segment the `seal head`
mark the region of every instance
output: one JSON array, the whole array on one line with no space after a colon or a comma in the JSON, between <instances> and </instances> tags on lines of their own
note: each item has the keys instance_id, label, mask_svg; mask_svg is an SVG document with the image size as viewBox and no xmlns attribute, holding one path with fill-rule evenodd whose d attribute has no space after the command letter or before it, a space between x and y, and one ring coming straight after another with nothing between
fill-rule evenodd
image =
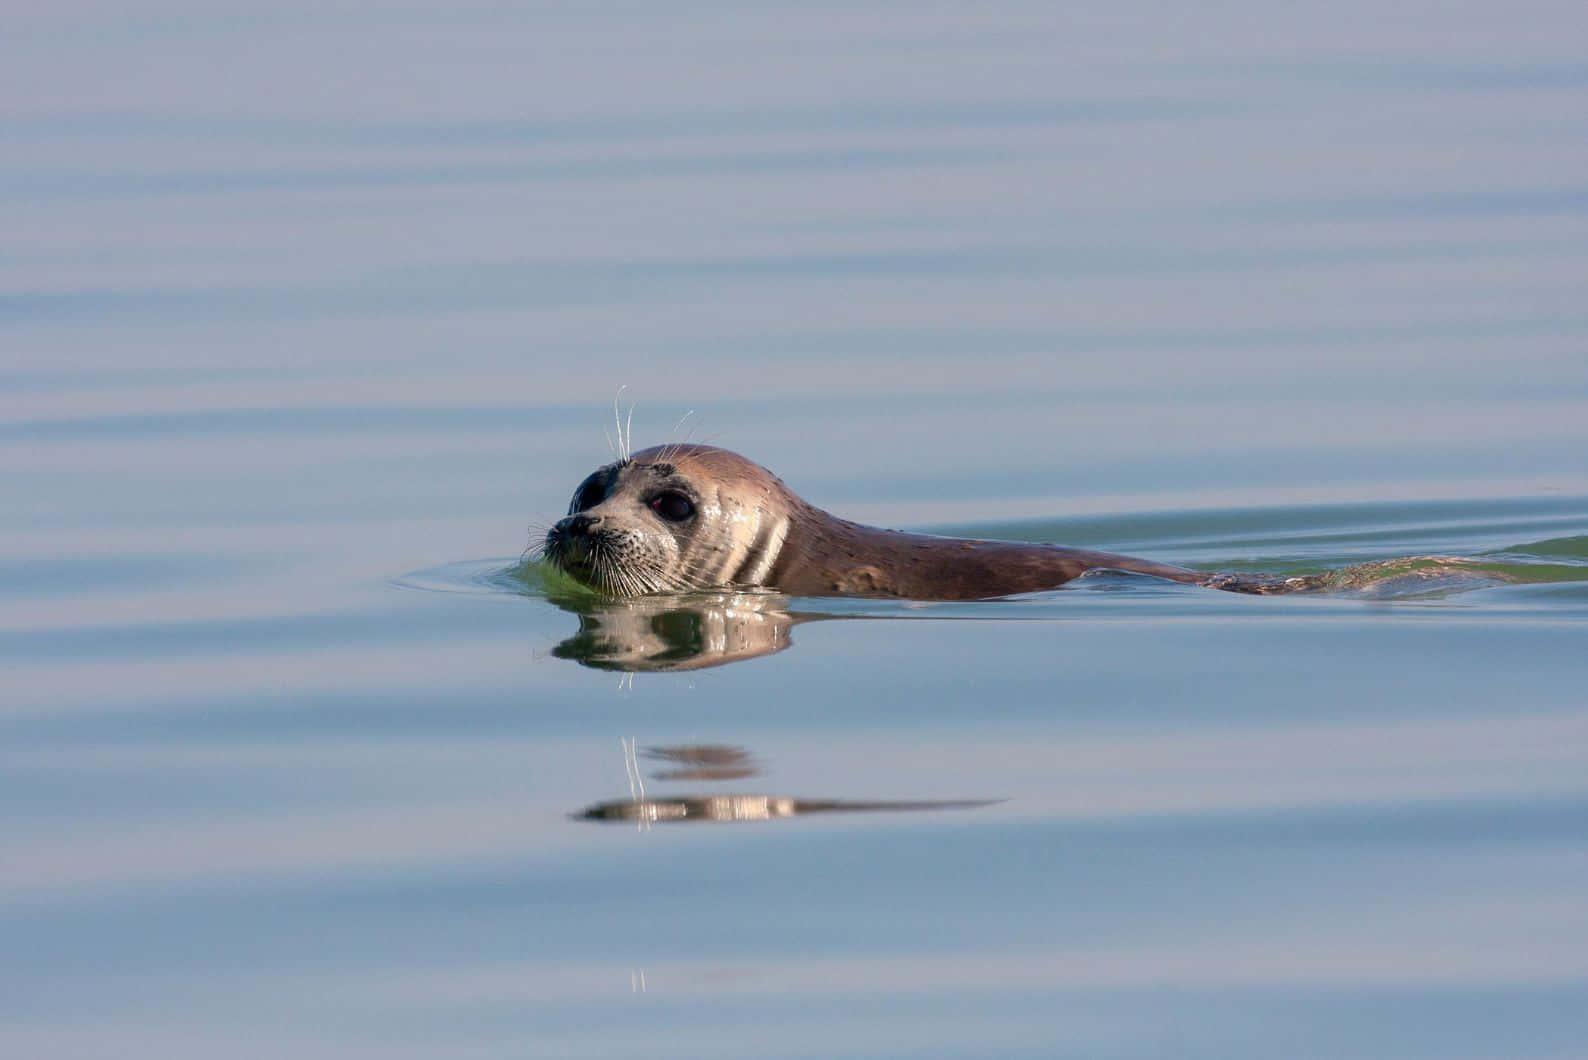
<instances>
[{"instance_id":1,"label":"seal head","mask_svg":"<svg viewBox=\"0 0 1588 1060\"><path fill-rule=\"evenodd\" d=\"M729 451L704 445L654 447L594 471L575 491L566 517L553 526L545 538L545 557L555 568L603 595L625 597L729 587L768 585L767 576L780 555L792 521L809 507L766 470Z\"/></svg>"}]
</instances>

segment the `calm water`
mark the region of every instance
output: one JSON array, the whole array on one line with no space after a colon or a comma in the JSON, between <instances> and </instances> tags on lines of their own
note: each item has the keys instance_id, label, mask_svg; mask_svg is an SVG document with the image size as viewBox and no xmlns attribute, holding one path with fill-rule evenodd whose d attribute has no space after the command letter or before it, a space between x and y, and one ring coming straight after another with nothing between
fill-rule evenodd
<instances>
[{"instance_id":1,"label":"calm water","mask_svg":"<svg viewBox=\"0 0 1588 1060\"><path fill-rule=\"evenodd\" d=\"M1588 1034L1588 74L1581 4L1111 5L499 5L107 4L9 12L0 68L0 877L0 1054L14 1057L985 1056L1579 1058ZM642 444L688 435L745 451L819 505L869 521L1098 547L1205 568L1301 573L1429 554L1475 561L1434 580L1382 572L1331 594L1256 599L1112 575L1020 600L934 606L742 596L603 607L558 598L517 557L597 463L619 385Z\"/></svg>"}]
</instances>

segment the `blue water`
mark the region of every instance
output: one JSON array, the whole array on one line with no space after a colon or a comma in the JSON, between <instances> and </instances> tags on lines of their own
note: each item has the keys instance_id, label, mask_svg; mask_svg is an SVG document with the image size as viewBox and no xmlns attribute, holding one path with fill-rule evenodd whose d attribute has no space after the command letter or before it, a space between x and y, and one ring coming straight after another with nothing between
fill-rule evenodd
<instances>
[{"instance_id":1,"label":"blue water","mask_svg":"<svg viewBox=\"0 0 1588 1060\"><path fill-rule=\"evenodd\" d=\"M988 5L203 5L178 1L8 12L0 93L0 1037L4 1057L435 1056L1580 1057L1588 1021L1588 99L1581 5L1118 6ZM688 436L744 451L818 505L872 523L1098 547L1211 570L1317 573L1424 555L1472 561L1427 579L1379 567L1326 593L1254 598L1111 574L1018 600L947 604L741 596L620 606L565 599L519 558L607 449L618 387L640 445Z\"/></svg>"}]
</instances>

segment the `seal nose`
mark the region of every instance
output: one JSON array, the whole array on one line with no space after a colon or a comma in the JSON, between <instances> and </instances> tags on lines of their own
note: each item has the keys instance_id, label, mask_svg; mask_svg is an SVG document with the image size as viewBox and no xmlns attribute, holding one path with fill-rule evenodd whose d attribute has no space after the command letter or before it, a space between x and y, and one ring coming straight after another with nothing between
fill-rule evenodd
<instances>
[{"instance_id":1,"label":"seal nose","mask_svg":"<svg viewBox=\"0 0 1588 1060\"><path fill-rule=\"evenodd\" d=\"M584 513L579 513L565 519L559 525L566 533L578 536L588 535L590 531L602 522L602 516L594 516Z\"/></svg>"}]
</instances>

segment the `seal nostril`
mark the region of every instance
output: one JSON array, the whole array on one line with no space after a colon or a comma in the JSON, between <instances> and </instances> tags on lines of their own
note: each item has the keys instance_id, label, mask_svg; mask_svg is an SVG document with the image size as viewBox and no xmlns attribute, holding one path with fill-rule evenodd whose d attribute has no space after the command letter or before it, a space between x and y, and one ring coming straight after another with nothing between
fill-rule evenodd
<instances>
[{"instance_id":1,"label":"seal nostril","mask_svg":"<svg viewBox=\"0 0 1588 1060\"><path fill-rule=\"evenodd\" d=\"M601 524L602 517L581 513L565 519L563 524L569 534L587 534L595 527Z\"/></svg>"}]
</instances>

